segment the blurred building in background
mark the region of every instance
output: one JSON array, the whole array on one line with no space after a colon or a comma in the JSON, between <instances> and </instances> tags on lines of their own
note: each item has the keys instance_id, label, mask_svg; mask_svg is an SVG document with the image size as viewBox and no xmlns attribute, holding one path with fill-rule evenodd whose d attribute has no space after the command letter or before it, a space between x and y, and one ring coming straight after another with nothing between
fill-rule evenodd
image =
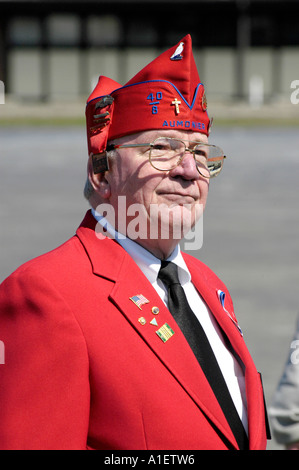
<instances>
[{"instance_id":1,"label":"blurred building in background","mask_svg":"<svg viewBox=\"0 0 299 470\"><path fill-rule=\"evenodd\" d=\"M4 82L6 95L15 99L41 101L72 100L87 96L99 75L106 75L123 84L138 70L165 49L173 45L189 32L192 36L195 54L201 79L207 86L209 100L246 100L257 102L289 99L291 82L299 77L299 1L281 0L170 0L139 0L35 1L0 0L0 79Z\"/></svg>"}]
</instances>

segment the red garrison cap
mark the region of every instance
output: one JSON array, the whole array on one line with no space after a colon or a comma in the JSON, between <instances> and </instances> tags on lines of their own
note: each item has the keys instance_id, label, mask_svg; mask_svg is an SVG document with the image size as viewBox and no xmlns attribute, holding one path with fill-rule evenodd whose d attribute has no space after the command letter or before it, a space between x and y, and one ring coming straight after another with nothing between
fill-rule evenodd
<instances>
[{"instance_id":1,"label":"red garrison cap","mask_svg":"<svg viewBox=\"0 0 299 470\"><path fill-rule=\"evenodd\" d=\"M97 85L87 100L86 113L88 147L89 153L98 154L106 150L107 141L127 135L154 129L172 129L198 132L208 135L211 123L207 111L207 104L204 87L200 80L192 51L191 35L187 35L179 43L163 53L145 67L123 86L105 76L100 76Z\"/></svg>"}]
</instances>

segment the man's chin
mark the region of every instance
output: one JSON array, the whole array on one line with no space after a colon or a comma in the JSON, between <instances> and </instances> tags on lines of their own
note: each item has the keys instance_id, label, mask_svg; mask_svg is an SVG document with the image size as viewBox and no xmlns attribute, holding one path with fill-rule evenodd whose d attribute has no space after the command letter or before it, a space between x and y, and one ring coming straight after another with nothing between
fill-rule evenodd
<instances>
[{"instance_id":1,"label":"man's chin","mask_svg":"<svg viewBox=\"0 0 299 470\"><path fill-rule=\"evenodd\" d=\"M150 223L150 238L169 239L177 240L179 242L194 226L196 222L196 218L194 212L187 209L183 206L177 206L169 208L165 208L155 216L156 215L151 214Z\"/></svg>"}]
</instances>

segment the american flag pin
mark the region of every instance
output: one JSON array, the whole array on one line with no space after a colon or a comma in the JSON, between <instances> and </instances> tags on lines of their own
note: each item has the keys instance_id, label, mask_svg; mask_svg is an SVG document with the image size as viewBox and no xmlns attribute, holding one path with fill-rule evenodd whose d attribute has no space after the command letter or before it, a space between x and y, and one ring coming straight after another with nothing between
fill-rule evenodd
<instances>
[{"instance_id":1,"label":"american flag pin","mask_svg":"<svg viewBox=\"0 0 299 470\"><path fill-rule=\"evenodd\" d=\"M141 306L145 304L149 303L149 300L145 298L142 294L137 294L139 295L135 295L129 298L140 310L142 310Z\"/></svg>"}]
</instances>

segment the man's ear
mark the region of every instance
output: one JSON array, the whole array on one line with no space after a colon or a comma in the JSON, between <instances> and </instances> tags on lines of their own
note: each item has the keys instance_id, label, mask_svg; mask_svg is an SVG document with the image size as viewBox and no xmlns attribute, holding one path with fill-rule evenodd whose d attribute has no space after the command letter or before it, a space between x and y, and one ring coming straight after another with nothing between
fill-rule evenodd
<instances>
[{"instance_id":1,"label":"man's ear","mask_svg":"<svg viewBox=\"0 0 299 470\"><path fill-rule=\"evenodd\" d=\"M111 194L110 188L110 184L108 182L106 178L106 171L98 172L94 172L93 158L93 154L90 154L88 162L88 166L87 170L88 174L88 178L94 190L101 198L105 199L109 199Z\"/></svg>"}]
</instances>

